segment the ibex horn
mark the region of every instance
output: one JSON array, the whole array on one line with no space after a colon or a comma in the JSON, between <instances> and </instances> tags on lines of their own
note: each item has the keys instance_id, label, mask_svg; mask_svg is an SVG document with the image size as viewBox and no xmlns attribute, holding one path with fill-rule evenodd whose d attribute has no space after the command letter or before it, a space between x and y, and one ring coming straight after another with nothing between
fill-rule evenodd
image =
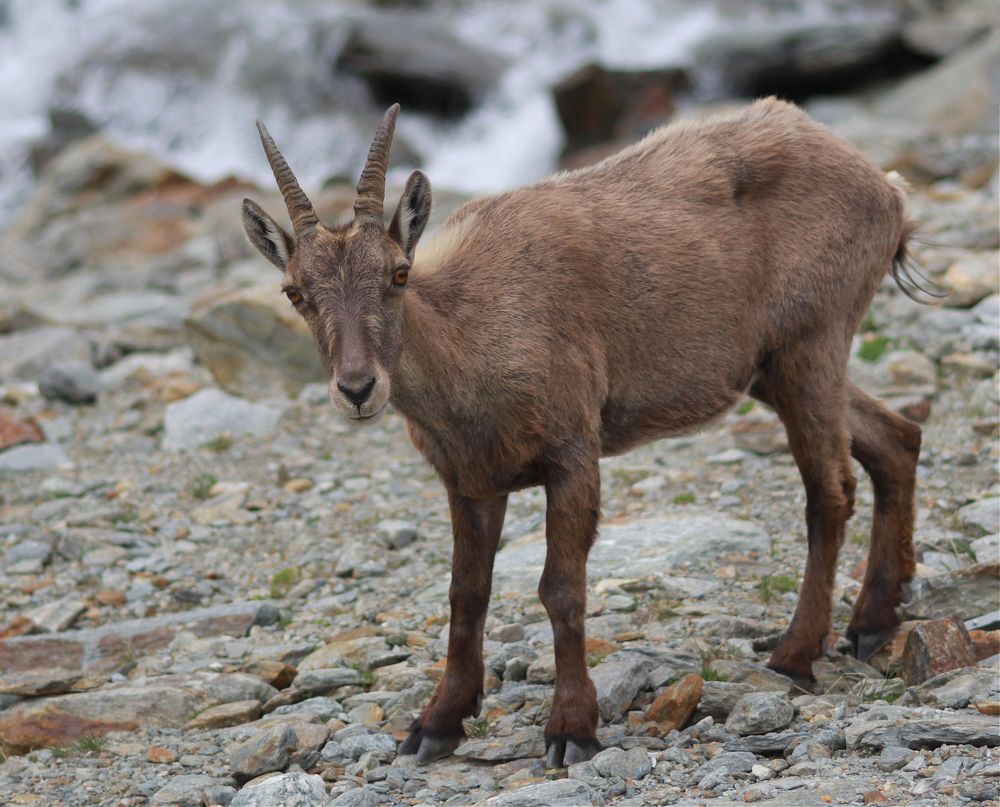
<instances>
[{"instance_id":1,"label":"ibex horn","mask_svg":"<svg viewBox=\"0 0 1000 807\"><path fill-rule=\"evenodd\" d=\"M263 123L258 120L257 125L263 147L280 191L284 199L296 238L300 238L314 231L318 223L318 218L310 201L301 188L296 178Z\"/></svg>"},{"instance_id":2,"label":"ibex horn","mask_svg":"<svg viewBox=\"0 0 1000 807\"><path fill-rule=\"evenodd\" d=\"M394 104L386 112L372 142L366 163L357 186L357 196L354 207L356 217L374 218L381 224L384 220L383 207L384 203L385 183L389 155L396 119L400 108L398 104Z\"/></svg>"}]
</instances>

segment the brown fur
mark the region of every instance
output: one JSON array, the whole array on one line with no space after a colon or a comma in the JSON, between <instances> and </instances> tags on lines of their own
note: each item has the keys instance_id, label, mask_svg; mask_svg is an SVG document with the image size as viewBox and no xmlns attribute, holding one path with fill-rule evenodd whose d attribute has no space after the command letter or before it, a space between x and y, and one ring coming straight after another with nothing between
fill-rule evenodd
<instances>
[{"instance_id":1,"label":"brown fur","mask_svg":"<svg viewBox=\"0 0 1000 807\"><path fill-rule=\"evenodd\" d=\"M919 429L852 385L845 374L850 342L877 287L904 249L910 226L904 217L904 195L854 149L791 105L767 98L733 117L671 126L595 166L467 204L450 216L429 247L412 254L415 240L370 224L318 232L296 246L285 268L285 281L305 290L302 308L331 374L331 397L348 416L375 415L389 398L407 422L414 442L441 477L451 501L455 542L451 598L452 618L446 675L403 749L427 759L448 752L462 735L461 719L478 711L482 678L481 642L493 559L509 491L538 484L546 486L548 555L538 591L554 627L557 674L555 698L546 733L550 762L558 764L588 757L596 748L597 706L584 655L585 567L600 515L598 459L665 435L688 431L725 412L747 391L778 411L807 492L808 561L799 606L770 666L806 680L828 629L836 557L853 504L852 451L874 479L876 506L869 571L848 632L858 640L894 627L901 586L913 576L912 507ZM336 390L348 370L358 379L375 377L374 401L353 409ZM429 210L429 187L421 174L416 191L407 186L398 215ZM405 291L387 284L395 268L413 262Z\"/></svg>"}]
</instances>

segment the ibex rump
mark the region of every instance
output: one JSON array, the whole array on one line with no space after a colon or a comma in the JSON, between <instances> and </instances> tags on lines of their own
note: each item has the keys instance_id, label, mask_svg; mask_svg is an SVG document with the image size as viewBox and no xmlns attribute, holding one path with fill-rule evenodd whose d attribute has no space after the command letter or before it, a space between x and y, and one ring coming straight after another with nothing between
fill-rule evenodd
<instances>
[{"instance_id":1,"label":"ibex rump","mask_svg":"<svg viewBox=\"0 0 1000 807\"><path fill-rule=\"evenodd\" d=\"M847 632L859 656L867 656L898 623L894 608L913 573L913 490L921 430L849 382L845 371L852 336L884 275L901 267L909 231L902 192L851 147L791 105L768 98L731 117L668 127L597 165L466 204L449 217L426 250L414 251L431 209L429 181L418 171L410 177L388 229L382 220L385 172L398 106L389 109L375 137L358 189L354 221L338 227L323 226L263 126L262 139L294 226L294 239L249 199L243 205L249 239L283 272L284 290L309 325L331 378L330 399L343 414L358 421L376 417L391 400L448 491L454 534L449 643L446 674L400 750L425 761L450 753L463 737L462 719L479 711L483 683L482 638L495 556L509 492L532 485L545 486L547 556L538 591L554 628L557 685L545 736L551 766L587 759L596 751L597 703L584 655L585 565L599 519L599 458L656 438L689 430L723 413L746 392L774 408L784 423L807 493L808 559L795 616L769 663L775 669L807 681L830 624L835 562L853 502L852 452L874 480L875 512L867 574Z\"/></svg>"}]
</instances>

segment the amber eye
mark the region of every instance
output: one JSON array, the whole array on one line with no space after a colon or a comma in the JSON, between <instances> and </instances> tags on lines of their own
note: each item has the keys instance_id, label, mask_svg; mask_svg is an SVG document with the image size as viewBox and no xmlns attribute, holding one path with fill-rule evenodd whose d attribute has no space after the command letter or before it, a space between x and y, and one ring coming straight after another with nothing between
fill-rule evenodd
<instances>
[{"instance_id":1,"label":"amber eye","mask_svg":"<svg viewBox=\"0 0 1000 807\"><path fill-rule=\"evenodd\" d=\"M393 277L393 285L397 287L405 286L408 278L408 270L404 268L396 271Z\"/></svg>"},{"instance_id":2,"label":"amber eye","mask_svg":"<svg viewBox=\"0 0 1000 807\"><path fill-rule=\"evenodd\" d=\"M300 292L293 288L285 289L286 296L293 306L299 306L303 302L303 298Z\"/></svg>"}]
</instances>

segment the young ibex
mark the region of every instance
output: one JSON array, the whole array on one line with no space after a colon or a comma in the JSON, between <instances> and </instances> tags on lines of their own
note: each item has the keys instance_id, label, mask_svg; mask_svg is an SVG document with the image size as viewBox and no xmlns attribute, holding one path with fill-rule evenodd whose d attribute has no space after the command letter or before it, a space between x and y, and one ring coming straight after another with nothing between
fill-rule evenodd
<instances>
[{"instance_id":1,"label":"young ibex","mask_svg":"<svg viewBox=\"0 0 1000 807\"><path fill-rule=\"evenodd\" d=\"M859 656L867 657L897 623L894 608L913 573L913 494L921 430L852 384L845 373L851 339L884 275L902 270L911 226L904 216L904 194L857 151L788 103L767 98L734 116L666 127L599 164L463 205L443 223L428 249L415 250L432 206L429 182L420 171L411 174L388 228L383 217L385 173L398 107L389 108L376 134L359 183L352 223L324 226L262 124L261 138L294 227L290 236L253 201L244 201L243 222L253 244L283 272L283 291L308 324L330 376L330 400L343 415L358 422L376 418L390 401L406 420L413 442L437 471L448 493L454 536L446 674L400 750L426 761L451 753L463 736L462 719L479 712L483 680L482 639L494 561L509 492L535 485L545 486L547 555L538 590L554 629L557 686L545 734L550 766L588 759L596 750L597 702L585 659L585 565L600 519L599 459L662 436L688 431L724 413L746 392L775 409L785 426L807 496L808 559L795 616L769 661L772 668L806 681L829 629L835 564L853 502L852 454L873 478L875 509L867 574L847 632Z\"/></svg>"}]
</instances>

